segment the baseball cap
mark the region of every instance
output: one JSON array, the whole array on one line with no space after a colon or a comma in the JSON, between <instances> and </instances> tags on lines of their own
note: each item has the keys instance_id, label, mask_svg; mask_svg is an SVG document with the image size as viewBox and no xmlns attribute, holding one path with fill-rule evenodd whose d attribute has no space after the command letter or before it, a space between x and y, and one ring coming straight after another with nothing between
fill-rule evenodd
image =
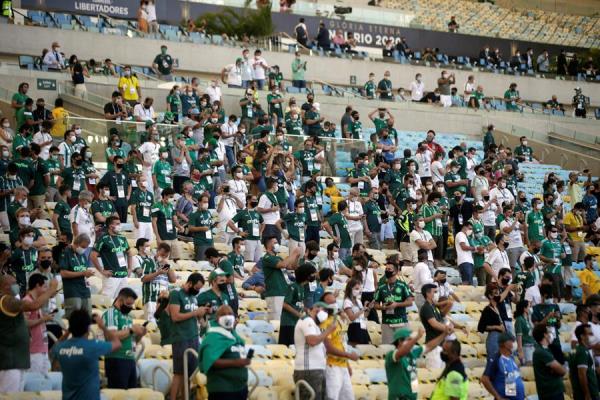
<instances>
[{"instance_id":1,"label":"baseball cap","mask_svg":"<svg viewBox=\"0 0 600 400\"><path fill-rule=\"evenodd\" d=\"M213 281L215 279L220 276L229 276L229 274L219 268L217 268L210 273L208 279L209 281Z\"/></svg>"},{"instance_id":2,"label":"baseball cap","mask_svg":"<svg viewBox=\"0 0 600 400\"><path fill-rule=\"evenodd\" d=\"M412 333L410 329L406 328L400 328L394 333L392 342L395 343L399 340L403 340L409 338L411 334Z\"/></svg>"}]
</instances>

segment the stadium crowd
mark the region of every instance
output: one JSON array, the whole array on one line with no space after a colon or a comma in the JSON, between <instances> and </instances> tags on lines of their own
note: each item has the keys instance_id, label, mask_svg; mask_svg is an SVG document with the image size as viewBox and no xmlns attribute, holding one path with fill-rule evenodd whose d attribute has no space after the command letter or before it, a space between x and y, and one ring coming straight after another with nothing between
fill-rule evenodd
<instances>
[{"instance_id":1,"label":"stadium crowd","mask_svg":"<svg viewBox=\"0 0 600 400\"><path fill-rule=\"evenodd\" d=\"M486 336L487 364L480 381L494 398L525 399L520 367L533 364L538 399L564 399L563 376L569 374L574 400L599 398L595 351L600 343L600 277L593 272L598 266L586 248L599 242L599 184L588 171L573 171L565 183L554 173L546 174L540 197L528 198L522 189L521 165L540 162L525 136L514 149L496 144L492 125L483 136L483 152L459 143L448 149L436 142L436 133L430 129L413 147L402 148L393 115L384 107L359 111L348 106L340 122L341 137L363 140L365 111L375 130L364 151L352 151L353 166L347 173L348 195L342 195L335 166L336 124L324 119L314 94L309 92L304 103L281 95L282 73L270 68L258 50L251 60L246 49L242 58L222 71L230 85L240 87L239 110L224 110L217 79L204 90L193 84L173 87L166 99L165 121L178 124L178 133L169 138L161 137L152 98L144 97L136 77L127 66L103 112L112 125L105 154L93 154L79 125L64 127L65 111L59 98L50 113L43 99L31 100L24 82L12 98L16 124L4 117L0 129L0 223L11 241L0 249L0 392L23 391L25 371L62 370L64 398L99 398L98 358L103 355L107 388L136 388L135 344L148 334L147 323L135 323L130 314L141 297L144 320L157 325L162 344L172 346L173 380L169 398L176 399L183 389L186 349L198 350L198 359L187 357L190 373L197 366L206 375L209 399L245 399L248 395L248 369L253 355L235 328L240 319L241 287L267 301L267 320L279 322L278 344L295 346L294 381L306 380L318 399L353 399L350 362L359 359L358 345L369 344L368 320L380 325L381 343L395 346L384 358L390 400L417 398L416 362L423 356L428 369L442 368L432 399L467 399L469 382L457 334L468 329L450 313L461 300L448 279L456 267L461 285L483 286L486 301L476 329ZM577 322L566 355L559 332L562 317L558 303L575 301L573 263L586 263L579 277L584 292L577 305ZM194 272L178 286L175 267L185 259L185 243L193 243L192 260L208 267L209 274ZM100 293L112 302L104 312L93 311L89 279L101 278ZM167 81L173 73L173 61L165 45L152 66ZM450 105L453 76L444 72L439 81L441 104ZM131 143L120 123L131 118L144 128ZM385 79L366 88L383 100L393 94ZM408 310L417 306L422 329L409 329ZM294 82L302 88L304 62L296 58ZM87 339L92 322L103 332L103 339ZM266 111L258 101L262 88L268 87ZM516 107L519 100L510 87L506 102ZM48 228L54 231L58 244L49 247ZM378 262L371 253L386 250L386 260ZM132 278L141 282L141 294L128 285ZM103 158L107 171L99 171L93 163ZM46 331L52 332L58 341L47 342ZM56 306L59 291L65 314ZM413 270L408 279L401 271L405 267Z\"/></svg>"}]
</instances>

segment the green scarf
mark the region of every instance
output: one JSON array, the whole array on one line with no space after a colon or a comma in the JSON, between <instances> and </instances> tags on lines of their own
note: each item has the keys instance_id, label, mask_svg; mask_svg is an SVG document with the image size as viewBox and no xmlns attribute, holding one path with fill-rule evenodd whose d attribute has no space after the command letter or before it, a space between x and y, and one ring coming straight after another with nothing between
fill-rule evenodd
<instances>
[{"instance_id":1,"label":"green scarf","mask_svg":"<svg viewBox=\"0 0 600 400\"><path fill-rule=\"evenodd\" d=\"M221 327L210 326L199 348L199 367L201 372L205 374L209 371L215 361L219 359L227 349L237 344L241 345L245 344L235 331L229 331Z\"/></svg>"}]
</instances>

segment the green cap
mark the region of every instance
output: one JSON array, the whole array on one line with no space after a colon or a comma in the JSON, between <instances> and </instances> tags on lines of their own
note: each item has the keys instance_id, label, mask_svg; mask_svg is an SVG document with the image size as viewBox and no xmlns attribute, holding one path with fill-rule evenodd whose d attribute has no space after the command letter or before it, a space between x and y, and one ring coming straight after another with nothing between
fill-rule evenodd
<instances>
[{"instance_id":1,"label":"green cap","mask_svg":"<svg viewBox=\"0 0 600 400\"><path fill-rule=\"evenodd\" d=\"M219 276L230 276L225 271L220 268L216 268L216 269L212 271L209 275L208 279L209 281L213 281Z\"/></svg>"},{"instance_id":2,"label":"green cap","mask_svg":"<svg viewBox=\"0 0 600 400\"><path fill-rule=\"evenodd\" d=\"M159 152L168 152L168 148L164 146L162 146L159 148Z\"/></svg>"},{"instance_id":3,"label":"green cap","mask_svg":"<svg viewBox=\"0 0 600 400\"><path fill-rule=\"evenodd\" d=\"M218 145L218 143L216 139L213 138L207 141L207 145L212 145L210 146L217 147Z\"/></svg>"},{"instance_id":4,"label":"green cap","mask_svg":"<svg viewBox=\"0 0 600 400\"><path fill-rule=\"evenodd\" d=\"M393 343L395 343L399 340L403 340L409 338L411 334L412 333L410 329L406 328L401 328L396 331L395 332L393 338Z\"/></svg>"},{"instance_id":5,"label":"green cap","mask_svg":"<svg viewBox=\"0 0 600 400\"><path fill-rule=\"evenodd\" d=\"M236 63L240 63L244 60L240 57L239 57L236 59Z\"/></svg>"},{"instance_id":6,"label":"green cap","mask_svg":"<svg viewBox=\"0 0 600 400\"><path fill-rule=\"evenodd\" d=\"M146 129L147 128L155 124L155 122L151 120L146 120L145 125Z\"/></svg>"},{"instance_id":7,"label":"green cap","mask_svg":"<svg viewBox=\"0 0 600 400\"><path fill-rule=\"evenodd\" d=\"M337 305L335 303L331 304L326 303L321 301L314 303L313 306L320 307L327 309L335 310L337 309Z\"/></svg>"},{"instance_id":8,"label":"green cap","mask_svg":"<svg viewBox=\"0 0 600 400\"><path fill-rule=\"evenodd\" d=\"M184 135L180 133L181 134L177 134L176 137L176 139L185 139L185 135Z\"/></svg>"}]
</instances>

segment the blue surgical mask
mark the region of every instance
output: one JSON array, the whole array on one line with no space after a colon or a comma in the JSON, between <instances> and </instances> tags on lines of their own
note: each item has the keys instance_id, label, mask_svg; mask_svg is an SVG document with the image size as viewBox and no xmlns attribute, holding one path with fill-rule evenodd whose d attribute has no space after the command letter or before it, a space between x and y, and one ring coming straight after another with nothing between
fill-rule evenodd
<instances>
[{"instance_id":1,"label":"blue surgical mask","mask_svg":"<svg viewBox=\"0 0 600 400\"><path fill-rule=\"evenodd\" d=\"M18 296L20 293L20 287L17 283L13 283L15 284L12 284L10 288L11 288L11 292L14 296Z\"/></svg>"}]
</instances>

